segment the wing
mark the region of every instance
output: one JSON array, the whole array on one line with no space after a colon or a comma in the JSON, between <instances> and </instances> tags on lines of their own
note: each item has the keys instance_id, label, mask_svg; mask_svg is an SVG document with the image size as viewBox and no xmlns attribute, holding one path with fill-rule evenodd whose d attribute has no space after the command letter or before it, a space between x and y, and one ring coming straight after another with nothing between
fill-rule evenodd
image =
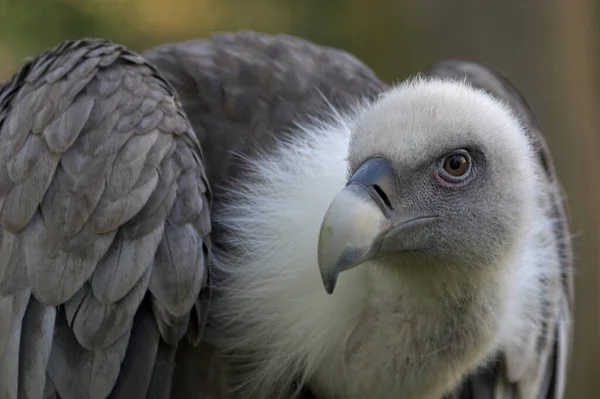
<instances>
[{"instance_id":1,"label":"wing","mask_svg":"<svg viewBox=\"0 0 600 399\"><path fill-rule=\"evenodd\" d=\"M551 205L555 222L553 231L558 255L561 260L561 279L559 291L547 290L546 303L556 303L556 307L545 309L549 315L549 322L539 337L531 337L535 348L530 354L535 360L523 359L522 353L503 353L496 363L470 377L461 389L453 394L452 398L486 398L503 399L529 397L526 392L538 392L537 399L561 399L564 393L567 366L571 352L572 338L571 320L573 312L573 281L571 272L572 260L569 232L561 188L555 173L554 164L540 126L533 113L521 95L507 79L492 69L476 63L463 61L447 60L433 65L426 74L466 80L475 86L487 91L512 107L521 118L524 125L537 152L538 159L546 174ZM523 367L524 360L533 365L528 368Z\"/></svg>"},{"instance_id":2,"label":"wing","mask_svg":"<svg viewBox=\"0 0 600 399\"><path fill-rule=\"evenodd\" d=\"M200 146L172 88L146 60L118 45L102 40L67 41L28 62L0 91L0 397L5 398L116 398L145 397L150 390L156 398L168 396L176 346L186 333L189 340L196 342L204 320L204 305L198 297L208 278L204 260L209 247L210 219L209 210L210 192L202 165Z\"/></svg>"},{"instance_id":3,"label":"wing","mask_svg":"<svg viewBox=\"0 0 600 399\"><path fill-rule=\"evenodd\" d=\"M251 32L242 32L235 34L218 34L207 40L196 40L159 46L144 53L144 57L157 66L163 76L175 87L204 152L207 175L211 184L214 202L218 203L224 180L235 178L243 171L243 159L273 147L276 142L294 133L296 124L330 111L332 106L341 111L353 106L362 99L374 97L387 87L368 67L346 52L316 45L301 39L285 35L274 36ZM176 353L180 366L175 376L173 398L187 398L199 391L211 398L223 398L225 379L219 358L213 349L203 343L196 348L188 347ZM220 239L225 233L216 223L210 236L214 247L222 245Z\"/></svg>"}]
</instances>

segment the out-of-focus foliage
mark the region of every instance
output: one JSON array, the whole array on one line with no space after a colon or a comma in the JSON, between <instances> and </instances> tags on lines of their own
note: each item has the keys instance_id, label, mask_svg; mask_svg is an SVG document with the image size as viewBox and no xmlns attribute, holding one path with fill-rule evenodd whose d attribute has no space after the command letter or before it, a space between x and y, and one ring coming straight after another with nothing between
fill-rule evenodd
<instances>
[{"instance_id":1,"label":"out-of-focus foliage","mask_svg":"<svg viewBox=\"0 0 600 399\"><path fill-rule=\"evenodd\" d=\"M251 29L271 33L289 33L323 44L343 48L366 60L385 78L398 79L416 68L404 52L416 50L415 40L410 38L411 12L406 12L406 2L380 1L376 8L366 0L120 0L0 0L0 79L5 79L23 63L25 58L66 39L95 36L105 37L139 51L157 44L207 36L214 32ZM399 72L391 69L390 57L395 59L406 58L406 70Z\"/></svg>"},{"instance_id":2,"label":"out-of-focus foliage","mask_svg":"<svg viewBox=\"0 0 600 399\"><path fill-rule=\"evenodd\" d=\"M596 160L600 151L600 125L598 119L598 15L595 7L597 0L236 0L0 0L0 82L8 78L31 56L66 39L86 37L105 37L139 52L158 44L204 37L219 31L255 30L270 33L288 33L322 44L345 49L362 59L382 78L389 82L400 80L442 58L459 57L487 63L504 72L526 97L545 129L570 206L573 229L575 234L576 276L575 349L568 386L569 398L596 398L600 389L597 370L600 366L600 199L600 165Z\"/></svg>"}]
</instances>

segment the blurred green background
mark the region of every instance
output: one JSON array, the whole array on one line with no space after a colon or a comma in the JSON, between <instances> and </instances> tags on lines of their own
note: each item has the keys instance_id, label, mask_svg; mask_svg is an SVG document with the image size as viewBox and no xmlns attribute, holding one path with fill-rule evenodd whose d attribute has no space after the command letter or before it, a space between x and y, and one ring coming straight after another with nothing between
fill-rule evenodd
<instances>
[{"instance_id":1,"label":"blurred green background","mask_svg":"<svg viewBox=\"0 0 600 399\"><path fill-rule=\"evenodd\" d=\"M600 18L595 0L302 0L0 0L0 81L6 79L22 65L25 59L62 40L84 37L104 37L141 51L157 44L209 36L211 32L249 29L271 33L289 33L323 44L346 49L363 60L388 82L398 81L445 57L460 57L488 63L503 72L523 93L545 128L561 180L566 190L575 240L577 274L576 279L575 349L568 385L568 398L600 398L600 185L600 134L598 128L598 24Z\"/></svg>"}]
</instances>

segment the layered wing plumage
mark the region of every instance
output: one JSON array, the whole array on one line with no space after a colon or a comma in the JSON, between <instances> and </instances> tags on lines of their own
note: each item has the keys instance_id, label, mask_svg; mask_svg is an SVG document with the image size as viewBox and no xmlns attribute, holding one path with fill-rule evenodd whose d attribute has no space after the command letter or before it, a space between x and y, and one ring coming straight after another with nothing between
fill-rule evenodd
<instances>
[{"instance_id":1,"label":"layered wing plumage","mask_svg":"<svg viewBox=\"0 0 600 399\"><path fill-rule=\"evenodd\" d=\"M0 398L34 398L47 397L84 398L127 397L132 385L138 398L161 381L152 373L186 333L191 319L198 333L205 316L193 310L203 308L199 295L207 280L206 257L210 230L209 189L203 168L200 147L173 89L145 59L105 40L82 40L63 43L30 61L0 90L0 321Z\"/></svg>"}]
</instances>

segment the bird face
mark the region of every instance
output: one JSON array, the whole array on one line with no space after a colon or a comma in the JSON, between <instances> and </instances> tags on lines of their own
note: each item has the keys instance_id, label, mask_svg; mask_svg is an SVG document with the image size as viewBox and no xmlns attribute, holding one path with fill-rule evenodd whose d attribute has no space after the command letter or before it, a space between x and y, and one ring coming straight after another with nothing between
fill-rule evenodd
<instances>
[{"instance_id":1,"label":"bird face","mask_svg":"<svg viewBox=\"0 0 600 399\"><path fill-rule=\"evenodd\" d=\"M318 254L321 273L327 292L332 293L339 273L369 261L391 259L398 263L403 254L417 255L446 267L466 267L473 271L491 268L512 252L515 243L523 232L535 201L535 171L529 142L520 124L508 108L489 95L459 82L436 80L413 80L388 92L358 116L351 137L348 158L349 178L347 186L334 198L323 220L320 233Z\"/></svg>"}]
</instances>

